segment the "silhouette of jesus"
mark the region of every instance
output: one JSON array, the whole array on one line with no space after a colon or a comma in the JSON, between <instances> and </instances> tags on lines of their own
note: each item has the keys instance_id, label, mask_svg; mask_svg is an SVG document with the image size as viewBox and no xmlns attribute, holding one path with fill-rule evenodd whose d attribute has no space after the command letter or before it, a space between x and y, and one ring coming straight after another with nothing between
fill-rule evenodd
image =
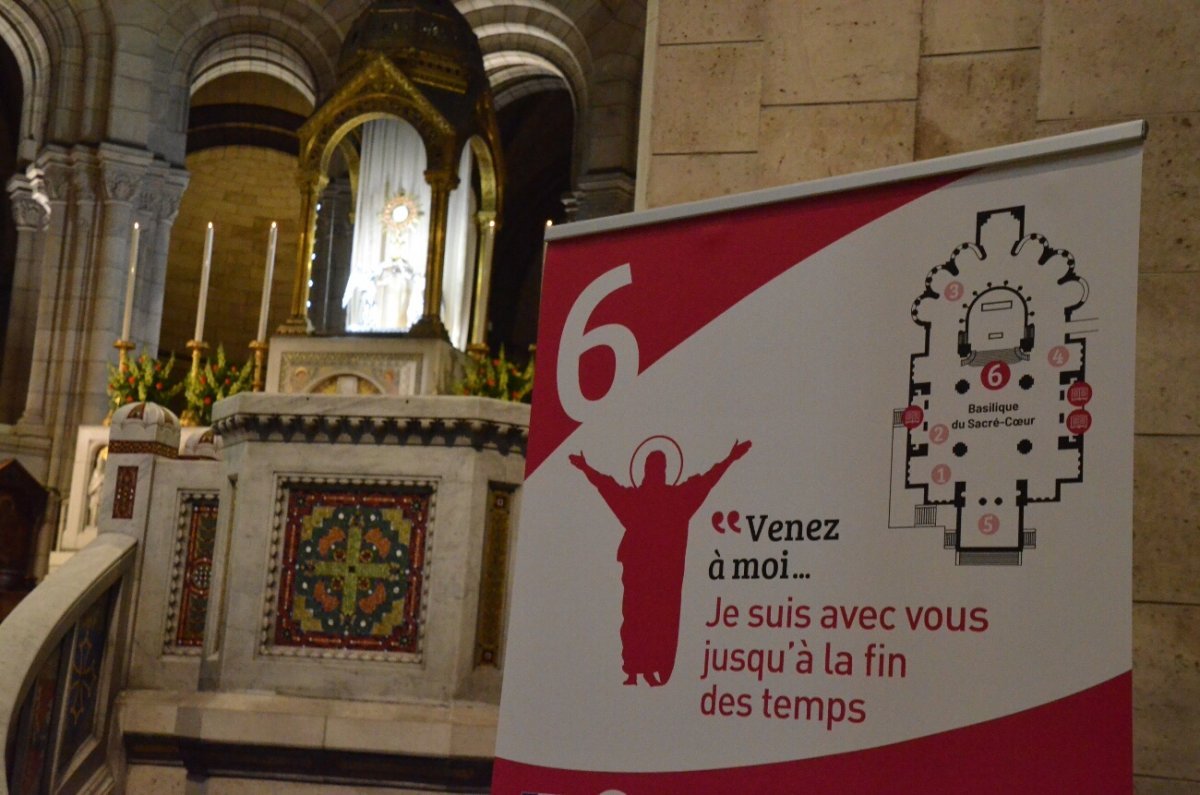
<instances>
[{"instance_id":1,"label":"silhouette of jesus","mask_svg":"<svg viewBox=\"0 0 1200 795\"><path fill-rule=\"evenodd\" d=\"M642 484L627 487L589 466L582 452L569 456L570 462L584 473L625 529L616 557L622 565L623 600L621 634L625 685L635 685L640 674L651 687L665 685L672 674L677 650L683 575L690 520L732 463L743 456L751 447L751 441L735 443L727 457L702 474L696 474L677 486L666 483L667 456L660 450L651 451L645 460Z\"/></svg>"}]
</instances>

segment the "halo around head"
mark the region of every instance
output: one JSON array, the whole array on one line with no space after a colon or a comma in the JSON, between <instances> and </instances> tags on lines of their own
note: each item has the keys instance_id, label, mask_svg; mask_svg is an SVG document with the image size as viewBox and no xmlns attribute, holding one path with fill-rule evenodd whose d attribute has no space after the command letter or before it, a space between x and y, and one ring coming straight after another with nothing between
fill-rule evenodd
<instances>
[{"instance_id":1,"label":"halo around head","mask_svg":"<svg viewBox=\"0 0 1200 795\"><path fill-rule=\"evenodd\" d=\"M680 446L673 438L663 435L654 435L641 442L632 455L629 466L630 482L636 486L640 486L646 458L654 451L662 452L667 457L667 478L673 485L678 484L683 470L683 458ZM669 475L674 467L674 479Z\"/></svg>"}]
</instances>

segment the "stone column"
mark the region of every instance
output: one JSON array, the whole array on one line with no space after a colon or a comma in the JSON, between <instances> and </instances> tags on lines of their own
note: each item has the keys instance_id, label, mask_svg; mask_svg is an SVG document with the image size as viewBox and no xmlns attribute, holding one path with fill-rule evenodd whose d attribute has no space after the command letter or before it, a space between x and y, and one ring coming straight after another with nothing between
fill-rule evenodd
<instances>
[{"instance_id":1,"label":"stone column","mask_svg":"<svg viewBox=\"0 0 1200 795\"><path fill-rule=\"evenodd\" d=\"M44 242L44 231L49 214L49 202L32 179L20 173L11 179L8 186L17 234L10 313L0 372L0 422L11 423L17 419L23 409L28 387L36 330L39 287L37 270L38 254Z\"/></svg>"},{"instance_id":2,"label":"stone column","mask_svg":"<svg viewBox=\"0 0 1200 795\"><path fill-rule=\"evenodd\" d=\"M56 317L66 265L68 246L67 208L71 194L72 167L68 152L53 147L39 158L37 170L49 209L48 225L43 235L35 332L25 407L19 423L36 435L49 435L48 424L50 408L47 404L51 379L51 362L57 327Z\"/></svg>"},{"instance_id":3,"label":"stone column","mask_svg":"<svg viewBox=\"0 0 1200 795\"><path fill-rule=\"evenodd\" d=\"M633 177L622 170L587 173L578 180L578 189L563 197L569 220L583 220L602 217L631 211L634 205L635 181Z\"/></svg>"},{"instance_id":4,"label":"stone column","mask_svg":"<svg viewBox=\"0 0 1200 795\"><path fill-rule=\"evenodd\" d=\"M329 178L317 172L299 174L298 180L301 196L300 226L296 267L293 284L291 314L287 321L277 330L277 334L309 334L313 329L308 317L309 301L309 283L311 279L317 219L316 207Z\"/></svg>"},{"instance_id":5,"label":"stone column","mask_svg":"<svg viewBox=\"0 0 1200 795\"><path fill-rule=\"evenodd\" d=\"M139 349L144 345L153 355L157 350L160 336L170 238L174 222L178 213L180 200L189 178L184 169L155 168L144 183L138 199L136 217L142 226L141 247L132 326L132 336Z\"/></svg>"},{"instance_id":6,"label":"stone column","mask_svg":"<svg viewBox=\"0 0 1200 795\"><path fill-rule=\"evenodd\" d=\"M449 196L459 182L457 175L449 171L438 171L426 170L425 177L431 188L430 236L426 269L426 278L423 315L409 332L413 337L448 339L448 335L440 315L443 286L444 257L445 253Z\"/></svg>"},{"instance_id":7,"label":"stone column","mask_svg":"<svg viewBox=\"0 0 1200 795\"><path fill-rule=\"evenodd\" d=\"M85 366L81 399L81 419L84 424L99 424L107 412L106 388L109 364L116 362L113 344L120 336L135 207L149 160L148 154L129 151L105 144L99 150L101 198L100 221L96 242L98 249L92 263L91 289L82 297L91 313L90 328L83 330Z\"/></svg>"},{"instance_id":8,"label":"stone column","mask_svg":"<svg viewBox=\"0 0 1200 795\"><path fill-rule=\"evenodd\" d=\"M492 211L481 211L476 214L476 221L478 228L478 237L474 312L471 325L470 350L486 354L488 350L486 339L492 263L496 230L496 213Z\"/></svg>"}]
</instances>

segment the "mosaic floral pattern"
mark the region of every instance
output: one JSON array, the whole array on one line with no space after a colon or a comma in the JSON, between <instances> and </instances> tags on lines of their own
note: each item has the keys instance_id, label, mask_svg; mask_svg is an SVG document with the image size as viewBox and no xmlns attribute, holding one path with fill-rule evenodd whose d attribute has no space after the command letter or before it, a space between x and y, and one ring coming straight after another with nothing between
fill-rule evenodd
<instances>
[{"instance_id":1,"label":"mosaic floral pattern","mask_svg":"<svg viewBox=\"0 0 1200 795\"><path fill-rule=\"evenodd\" d=\"M59 763L60 773L66 768L94 730L98 708L100 678L107 634L110 598L99 599L83 616L76 627L73 647L67 672L68 680L64 694L65 706Z\"/></svg>"},{"instance_id":2,"label":"mosaic floral pattern","mask_svg":"<svg viewBox=\"0 0 1200 795\"><path fill-rule=\"evenodd\" d=\"M294 485L288 491L283 554L274 636L274 645L410 653L419 651L422 583L427 526L432 488L414 485L345 487Z\"/></svg>"},{"instance_id":3,"label":"mosaic floral pattern","mask_svg":"<svg viewBox=\"0 0 1200 795\"><path fill-rule=\"evenodd\" d=\"M9 784L10 791L20 793L37 793L45 791L48 756L50 752L52 729L60 672L61 649L65 643L58 646L41 668L25 700L19 719Z\"/></svg>"},{"instance_id":4,"label":"mosaic floral pattern","mask_svg":"<svg viewBox=\"0 0 1200 795\"><path fill-rule=\"evenodd\" d=\"M214 495L205 497L191 497L186 500L183 507L186 524L185 550L182 569L177 587L178 591L178 608L172 641L174 646L185 648L198 648L202 646L208 607L219 502Z\"/></svg>"}]
</instances>

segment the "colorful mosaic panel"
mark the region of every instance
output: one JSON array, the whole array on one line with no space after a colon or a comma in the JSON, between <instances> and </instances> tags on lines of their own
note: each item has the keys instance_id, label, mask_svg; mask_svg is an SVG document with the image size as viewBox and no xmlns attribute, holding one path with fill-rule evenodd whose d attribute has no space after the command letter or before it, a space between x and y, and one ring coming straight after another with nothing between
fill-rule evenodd
<instances>
[{"instance_id":1,"label":"colorful mosaic panel","mask_svg":"<svg viewBox=\"0 0 1200 795\"><path fill-rule=\"evenodd\" d=\"M412 653L419 652L424 557L432 488L422 485L329 486L304 483L289 486L283 537L283 552L273 639L275 646Z\"/></svg>"},{"instance_id":2,"label":"colorful mosaic panel","mask_svg":"<svg viewBox=\"0 0 1200 795\"><path fill-rule=\"evenodd\" d=\"M516 487L508 484L489 483L488 504L485 523L475 650L475 665L498 667L503 630L503 613L513 496Z\"/></svg>"},{"instance_id":3,"label":"colorful mosaic panel","mask_svg":"<svg viewBox=\"0 0 1200 795\"><path fill-rule=\"evenodd\" d=\"M136 495L138 471L137 466L118 466L112 517L116 519L132 519L133 511ZM110 453L115 451L110 444Z\"/></svg>"},{"instance_id":4,"label":"colorful mosaic panel","mask_svg":"<svg viewBox=\"0 0 1200 795\"><path fill-rule=\"evenodd\" d=\"M64 772L84 743L94 732L99 703L100 679L108 629L110 598L105 597L98 600L80 619L74 631L74 639L66 674L67 680L64 696L65 706L62 718L63 722L59 759L59 773Z\"/></svg>"},{"instance_id":5,"label":"colorful mosaic panel","mask_svg":"<svg viewBox=\"0 0 1200 795\"><path fill-rule=\"evenodd\" d=\"M17 726L16 739L10 764L9 791L16 793L39 793L48 791L48 764L60 672L63 643L58 646L40 669L22 706Z\"/></svg>"},{"instance_id":6,"label":"colorful mosaic panel","mask_svg":"<svg viewBox=\"0 0 1200 795\"><path fill-rule=\"evenodd\" d=\"M216 494L184 496L181 507L181 548L177 563L177 570L173 593L176 612L170 616L172 629L168 644L178 648L196 649L202 646L208 608L219 503Z\"/></svg>"}]
</instances>

